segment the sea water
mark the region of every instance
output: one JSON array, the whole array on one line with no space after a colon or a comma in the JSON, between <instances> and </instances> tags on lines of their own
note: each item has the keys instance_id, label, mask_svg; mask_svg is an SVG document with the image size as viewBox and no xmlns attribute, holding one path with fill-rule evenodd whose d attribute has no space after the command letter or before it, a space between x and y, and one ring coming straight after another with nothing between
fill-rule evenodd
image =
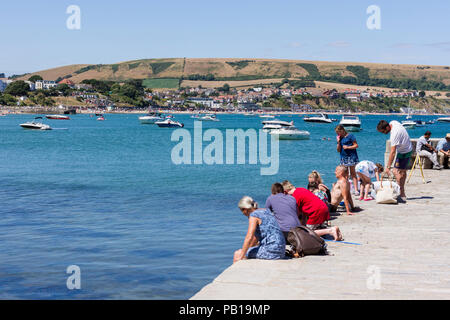
<instances>
[{"instance_id":1,"label":"sea water","mask_svg":"<svg viewBox=\"0 0 450 320\"><path fill-rule=\"evenodd\" d=\"M176 143L171 141L172 129L140 124L136 114L105 114L106 121L98 121L89 115L71 115L71 121L46 120L56 130L48 131L23 130L19 124L33 119L34 115L9 115L0 119L0 299L188 299L232 264L233 252L241 247L247 228L247 220L236 207L242 195L250 195L263 207L273 183L287 179L297 186L306 187L308 173L318 169L327 185L335 181L334 172L340 158L336 150L335 124L306 123L299 115L282 115L278 119L295 122L297 128L311 132L310 140L279 141L279 172L275 175L260 175L260 165L243 164L223 165L175 165L171 159L171 152ZM376 132L378 120L405 120L399 116L360 116L363 130L352 134L357 137L359 159L383 163L387 135ZM221 122L203 122L203 129L216 128L220 130L261 128L261 118L238 115L217 115ZM433 137L443 137L450 129L449 124L437 123L409 131L412 138L418 138L428 129ZM66 273L68 266L79 266L81 289L69 290L66 283L71 274ZM195 121L188 115L176 115L175 119L184 123L187 130L193 131ZM425 121L437 117L421 116Z\"/></svg>"}]
</instances>

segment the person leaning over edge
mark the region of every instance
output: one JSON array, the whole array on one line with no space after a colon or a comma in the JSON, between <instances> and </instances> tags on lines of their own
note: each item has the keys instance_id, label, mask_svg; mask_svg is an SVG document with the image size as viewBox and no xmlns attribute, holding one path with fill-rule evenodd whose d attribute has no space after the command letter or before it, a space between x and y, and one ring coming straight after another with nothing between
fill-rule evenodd
<instances>
[{"instance_id":1,"label":"person leaning over edge","mask_svg":"<svg viewBox=\"0 0 450 320\"><path fill-rule=\"evenodd\" d=\"M446 137L440 140L436 148L438 152L442 153L444 158L443 161L443 168L445 169L449 169L450 146L450 133L447 133Z\"/></svg>"},{"instance_id":2,"label":"person leaning over edge","mask_svg":"<svg viewBox=\"0 0 450 320\"><path fill-rule=\"evenodd\" d=\"M277 221L269 209L258 209L258 205L250 196L245 196L239 201L238 206L241 211L248 219L248 229L242 248L234 252L234 256L233 263L245 259L268 259L266 260L283 259L285 256L285 239Z\"/></svg>"},{"instance_id":3,"label":"person leaning over edge","mask_svg":"<svg viewBox=\"0 0 450 320\"><path fill-rule=\"evenodd\" d=\"M378 131L384 134L390 134L391 147L389 157L384 172L389 175L395 157L394 174L397 182L400 187L400 196L396 199L400 203L406 203L405 183L407 174L406 172L411 158L413 147L408 133L401 123L395 120L388 123L387 121L381 120L377 126L377 131Z\"/></svg>"}]
</instances>

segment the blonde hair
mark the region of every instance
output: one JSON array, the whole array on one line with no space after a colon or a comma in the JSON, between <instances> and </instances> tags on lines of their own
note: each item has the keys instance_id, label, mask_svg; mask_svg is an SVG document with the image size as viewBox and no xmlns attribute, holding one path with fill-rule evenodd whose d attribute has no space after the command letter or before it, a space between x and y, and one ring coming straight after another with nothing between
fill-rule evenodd
<instances>
[{"instance_id":1,"label":"blonde hair","mask_svg":"<svg viewBox=\"0 0 450 320\"><path fill-rule=\"evenodd\" d=\"M323 181L319 172L315 170L311 172L308 176L308 178L312 178L320 184L323 184Z\"/></svg>"},{"instance_id":2,"label":"blonde hair","mask_svg":"<svg viewBox=\"0 0 450 320\"><path fill-rule=\"evenodd\" d=\"M238 206L241 210L244 209L256 209L258 208L258 204L252 198L248 196L245 196L239 201Z\"/></svg>"},{"instance_id":3,"label":"blonde hair","mask_svg":"<svg viewBox=\"0 0 450 320\"><path fill-rule=\"evenodd\" d=\"M290 190L295 189L295 186L291 184L288 180L286 180L282 182L282 185L285 192L289 192Z\"/></svg>"}]
</instances>

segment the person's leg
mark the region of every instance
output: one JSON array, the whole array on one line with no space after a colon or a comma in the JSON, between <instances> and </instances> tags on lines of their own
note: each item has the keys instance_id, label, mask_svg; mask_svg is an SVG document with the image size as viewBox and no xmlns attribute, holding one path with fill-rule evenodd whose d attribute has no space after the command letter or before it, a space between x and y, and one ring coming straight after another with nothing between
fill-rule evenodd
<instances>
[{"instance_id":1,"label":"person's leg","mask_svg":"<svg viewBox=\"0 0 450 320\"><path fill-rule=\"evenodd\" d=\"M365 183L366 185L365 181L364 176L362 173L358 172L357 171L357 175L361 180L360 196L359 200L363 200L364 198L364 192L363 192L365 189Z\"/></svg>"},{"instance_id":2,"label":"person's leg","mask_svg":"<svg viewBox=\"0 0 450 320\"><path fill-rule=\"evenodd\" d=\"M353 181L355 194L358 194L359 192L358 185L358 181L355 169L355 166L349 166L350 176L352 180Z\"/></svg>"},{"instance_id":3,"label":"person's leg","mask_svg":"<svg viewBox=\"0 0 450 320\"><path fill-rule=\"evenodd\" d=\"M406 170L402 169L396 169L395 168L394 173L397 183L400 187L400 197L406 197L405 190L406 174Z\"/></svg>"},{"instance_id":4,"label":"person's leg","mask_svg":"<svg viewBox=\"0 0 450 320\"><path fill-rule=\"evenodd\" d=\"M433 164L433 168L441 167L437 161L437 157L436 153L431 153L425 150L421 150L419 153L419 156L423 156L428 158Z\"/></svg>"},{"instance_id":5,"label":"person's leg","mask_svg":"<svg viewBox=\"0 0 450 320\"><path fill-rule=\"evenodd\" d=\"M371 181L370 177L367 176L361 173L358 173L358 175L361 179L362 183L361 190L361 199L368 199L370 189Z\"/></svg>"},{"instance_id":6,"label":"person's leg","mask_svg":"<svg viewBox=\"0 0 450 320\"><path fill-rule=\"evenodd\" d=\"M325 235L332 235L335 241L341 241L342 239L343 238L339 228L336 226L333 227L325 229L318 229L313 231L317 234L317 235L321 237Z\"/></svg>"},{"instance_id":7,"label":"person's leg","mask_svg":"<svg viewBox=\"0 0 450 320\"><path fill-rule=\"evenodd\" d=\"M444 169L449 169L449 156L445 155L443 157L444 161L443 159L443 165Z\"/></svg>"}]
</instances>

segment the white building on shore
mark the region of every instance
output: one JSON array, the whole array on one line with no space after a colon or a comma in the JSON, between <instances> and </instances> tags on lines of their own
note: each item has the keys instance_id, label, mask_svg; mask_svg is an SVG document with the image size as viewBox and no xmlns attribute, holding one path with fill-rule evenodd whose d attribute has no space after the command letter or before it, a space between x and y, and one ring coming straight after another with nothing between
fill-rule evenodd
<instances>
[{"instance_id":1,"label":"white building on shore","mask_svg":"<svg viewBox=\"0 0 450 320\"><path fill-rule=\"evenodd\" d=\"M40 80L35 82L35 88L36 90L40 90L44 89L47 90L49 89L57 86L56 82L51 80Z\"/></svg>"}]
</instances>

